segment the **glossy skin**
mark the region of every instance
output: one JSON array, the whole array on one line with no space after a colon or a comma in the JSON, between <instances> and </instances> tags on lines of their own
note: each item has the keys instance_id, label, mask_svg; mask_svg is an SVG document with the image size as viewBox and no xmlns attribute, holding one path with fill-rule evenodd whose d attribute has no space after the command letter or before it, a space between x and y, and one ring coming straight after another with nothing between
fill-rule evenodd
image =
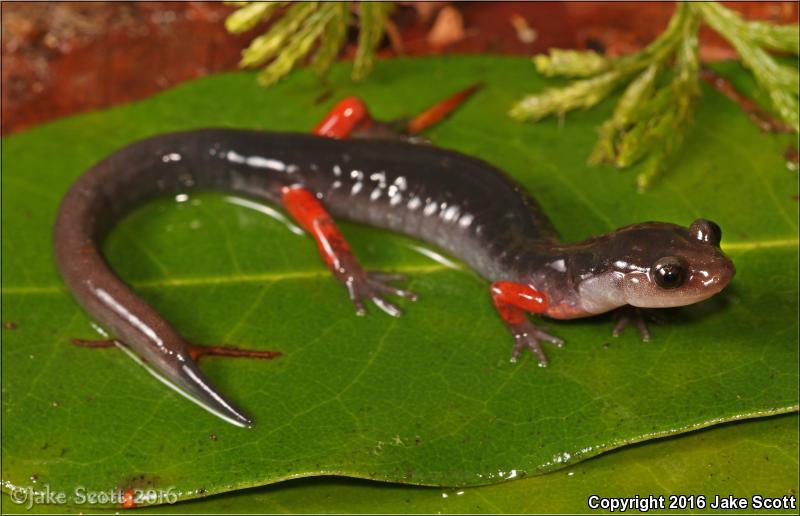
<instances>
[{"instance_id":1,"label":"glossy skin","mask_svg":"<svg viewBox=\"0 0 800 516\"><path fill-rule=\"evenodd\" d=\"M109 328L120 342L144 360L154 374L218 416L242 427L252 423L242 411L216 392L192 360L187 344L170 324L114 274L100 252L100 243L113 224L139 205L151 199L196 190L215 190L282 204L317 239L321 253L362 313L365 298L392 315L399 315L399 309L383 299L383 294L414 295L386 284L394 275L364 273L350 252L330 215L411 235L448 251L493 283L491 294L500 314L517 342L515 356L527 346L546 362L537 341L562 342L538 329L523 315L526 310L562 319L589 316L630 304L639 307L679 306L703 300L724 288L735 272L732 264L719 249L718 228L702 219L689 228L663 223L643 223L575 244L560 243L552 226L532 198L503 173L481 160L431 146L386 140L337 140L308 135L220 129L167 134L137 142L116 152L83 174L64 197L55 226L54 248L59 269L74 296L91 315ZM678 256L685 267L685 283L664 289L656 283L656 262L666 256Z\"/></svg>"}]
</instances>

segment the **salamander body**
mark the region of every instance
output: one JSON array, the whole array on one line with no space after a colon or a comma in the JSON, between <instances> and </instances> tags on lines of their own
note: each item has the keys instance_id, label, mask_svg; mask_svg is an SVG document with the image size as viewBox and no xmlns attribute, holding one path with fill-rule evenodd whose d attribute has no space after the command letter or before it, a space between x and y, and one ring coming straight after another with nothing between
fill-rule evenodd
<instances>
[{"instance_id":1,"label":"salamander body","mask_svg":"<svg viewBox=\"0 0 800 516\"><path fill-rule=\"evenodd\" d=\"M411 235L455 255L491 283L492 300L515 340L515 356L527 346L546 362L538 341L562 342L535 327L523 313L534 312L557 318L586 317L629 305L640 308L678 306L701 301L720 291L734 275L733 263L719 250L720 230L714 223L700 219L689 227L657 222L638 223L579 243L562 243L539 205L508 176L484 161L449 150L394 140L338 140L303 134L223 129L208 129L162 135L136 142L110 155L80 177L64 197L55 225L54 250L59 270L76 299L95 318L111 330L117 340L140 356L157 376L209 410L235 424L248 427L252 420L217 392L195 364L181 335L113 272L100 251L102 240L114 224L136 207L154 198L198 190L214 190L281 204L318 240L321 254L363 314L361 299L369 299L393 316L401 312L381 294L412 294L385 284L396 275L370 275L361 269L331 219L340 218Z\"/></svg>"}]
</instances>

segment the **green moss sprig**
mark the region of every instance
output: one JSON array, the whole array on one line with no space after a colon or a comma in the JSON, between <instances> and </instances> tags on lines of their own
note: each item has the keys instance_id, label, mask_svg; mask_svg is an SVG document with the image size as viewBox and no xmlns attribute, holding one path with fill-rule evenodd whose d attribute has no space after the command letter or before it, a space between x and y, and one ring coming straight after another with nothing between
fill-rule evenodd
<instances>
[{"instance_id":1,"label":"green moss sprig","mask_svg":"<svg viewBox=\"0 0 800 516\"><path fill-rule=\"evenodd\" d=\"M242 53L240 66L250 68L265 66L258 75L258 82L265 86L272 85L286 75L313 51L312 67L320 76L326 73L346 43L348 27L351 21L351 14L356 14L360 29L352 76L355 81L367 76L373 67L376 50L383 37L387 20L393 8L393 2L274 2L229 2L240 7L227 17L225 24L229 33L242 33L250 30L260 23L276 18L266 33L255 38Z\"/></svg>"},{"instance_id":2,"label":"green moss sprig","mask_svg":"<svg viewBox=\"0 0 800 516\"><path fill-rule=\"evenodd\" d=\"M537 55L532 59L538 71L547 76L561 76L579 78L570 84L525 97L511 108L510 115L519 120L538 120L550 115L561 115L573 109L592 107L612 93L626 85L611 118L600 127L598 140L587 161L593 164L606 163L622 168L643 160L642 170L637 177L637 186L641 191L651 185L681 143L683 136L693 117L695 103L700 94L698 36L700 22L705 22L729 41L741 56L742 62L754 75L760 88L766 91L776 112L785 123L798 133L798 68L778 63L765 49L769 49L798 55L798 25L777 26L762 22L746 22L736 13L714 2L694 3L679 3L667 29L642 51L619 58L608 58L591 51L551 50L548 55Z\"/></svg>"},{"instance_id":3,"label":"green moss sprig","mask_svg":"<svg viewBox=\"0 0 800 516\"><path fill-rule=\"evenodd\" d=\"M745 21L735 12L715 3L705 2L695 6L709 25L729 41L739 54L744 65L750 69L759 85L769 96L773 107L782 120L797 132L800 125L798 98L800 94L800 80L797 67L778 63L765 49L770 49L796 55L800 54L800 32L797 25L776 26L756 21L751 22Z\"/></svg>"}]
</instances>

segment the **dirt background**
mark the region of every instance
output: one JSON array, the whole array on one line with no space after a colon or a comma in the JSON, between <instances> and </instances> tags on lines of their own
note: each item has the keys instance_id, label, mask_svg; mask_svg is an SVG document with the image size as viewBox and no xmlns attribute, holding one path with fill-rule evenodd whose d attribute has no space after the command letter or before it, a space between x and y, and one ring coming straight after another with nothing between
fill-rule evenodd
<instances>
[{"instance_id":1,"label":"dirt background","mask_svg":"<svg viewBox=\"0 0 800 516\"><path fill-rule=\"evenodd\" d=\"M231 36L224 31L224 19L235 7L205 2L2 2L2 134L7 134L65 115L92 110L149 96L174 84L216 72L236 69L240 51L265 28L265 24L243 35ZM496 53L526 55L543 52L550 47L592 49L617 56L643 47L663 30L674 10L674 3L449 2L405 3L400 6L393 16L393 24L380 52L381 56L465 53ZM725 2L748 18L784 23L798 23L798 2ZM701 42L701 58L706 61L730 58L736 55L716 34L704 30ZM353 56L356 32L352 30L344 59Z\"/></svg>"}]
</instances>

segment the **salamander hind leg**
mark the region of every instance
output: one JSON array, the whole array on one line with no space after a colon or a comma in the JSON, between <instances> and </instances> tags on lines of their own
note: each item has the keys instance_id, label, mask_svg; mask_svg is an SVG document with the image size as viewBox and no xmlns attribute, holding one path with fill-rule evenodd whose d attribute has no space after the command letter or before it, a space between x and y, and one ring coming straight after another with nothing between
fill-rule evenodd
<instances>
[{"instance_id":1,"label":"salamander hind leg","mask_svg":"<svg viewBox=\"0 0 800 516\"><path fill-rule=\"evenodd\" d=\"M346 286L349 298L354 303L357 315L364 315L366 311L363 302L368 299L389 315L397 317L402 315L402 310L392 303L384 299L383 295L390 294L406 298L414 301L418 298L414 292L393 286L388 282L395 281L405 281L405 276L398 274L388 274L375 271L364 272L354 259L351 266L345 269L352 271L346 274L344 279L335 273L338 279Z\"/></svg>"},{"instance_id":2,"label":"salamander hind leg","mask_svg":"<svg viewBox=\"0 0 800 516\"><path fill-rule=\"evenodd\" d=\"M284 189L282 199L284 205L293 218L313 236L317 243L320 254L339 282L344 285L358 315L364 315L366 311L364 301L370 301L388 314L396 317L402 315L402 310L391 302L385 299L384 295L395 295L416 301L417 296L410 291L393 286L389 282L405 280L404 275L365 271L356 259L332 218L312 192L302 187L289 187Z\"/></svg>"},{"instance_id":3,"label":"salamander hind leg","mask_svg":"<svg viewBox=\"0 0 800 516\"><path fill-rule=\"evenodd\" d=\"M540 343L545 341L562 348L564 341L539 328L528 319L526 312L533 313L544 313L547 308L546 296L527 285L512 282L500 281L492 284L490 290L493 302L499 314L515 341L511 359L515 363L524 349L529 349L537 356L540 366L546 366L548 361Z\"/></svg>"},{"instance_id":4,"label":"salamander hind leg","mask_svg":"<svg viewBox=\"0 0 800 516\"><path fill-rule=\"evenodd\" d=\"M418 134L439 123L470 97L474 93L482 87L482 83L476 83L434 105L410 119L401 119L385 122L373 118L363 100L357 97L347 97L338 102L311 132L315 134L331 138L356 138L401 139L413 143L427 143L427 141L418 137Z\"/></svg>"},{"instance_id":5,"label":"salamander hind leg","mask_svg":"<svg viewBox=\"0 0 800 516\"><path fill-rule=\"evenodd\" d=\"M282 352L276 351L252 350L226 345L216 346L198 345L186 342L186 346L190 357L197 363L202 357L209 356L220 356L240 358L273 359L281 356ZM119 346L120 342L116 339L94 339L90 340L75 338L70 341L76 346L88 348L111 348Z\"/></svg>"}]
</instances>

